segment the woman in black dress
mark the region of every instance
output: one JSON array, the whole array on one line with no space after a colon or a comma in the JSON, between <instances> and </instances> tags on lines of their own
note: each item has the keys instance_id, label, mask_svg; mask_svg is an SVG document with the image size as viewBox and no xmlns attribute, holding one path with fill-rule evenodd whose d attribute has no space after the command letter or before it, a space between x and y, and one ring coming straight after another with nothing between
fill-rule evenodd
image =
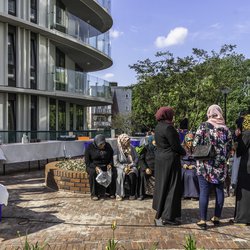
<instances>
[{"instance_id":1,"label":"woman in black dress","mask_svg":"<svg viewBox=\"0 0 250 250\"><path fill-rule=\"evenodd\" d=\"M143 200L145 197L146 193L146 189L147 183L152 176L154 176L154 168L155 162L154 164L155 158L155 148L156 150L154 137L155 136L151 135L148 138L148 142L147 144L142 150L139 157L138 167L139 173L138 193L138 200Z\"/></svg>"},{"instance_id":2,"label":"woman in black dress","mask_svg":"<svg viewBox=\"0 0 250 250\"><path fill-rule=\"evenodd\" d=\"M155 189L153 199L153 207L156 211L156 215L155 218L157 219L161 218L163 225L177 225L181 223L175 219L181 216L181 193L182 189L181 180L181 166L180 155L186 155L185 149L181 146L179 137L178 133L173 125L174 110L170 107L161 107L156 114L156 119L158 123L155 129L155 139L156 143L155 160Z\"/></svg>"},{"instance_id":3,"label":"woman in black dress","mask_svg":"<svg viewBox=\"0 0 250 250\"><path fill-rule=\"evenodd\" d=\"M110 198L115 198L115 188L116 174L116 170L113 166L113 150L110 144L106 142L104 134L98 134L94 139L93 143L89 145L85 152L85 160L87 173L89 174L89 179L91 196L92 200L97 200L101 197L104 197L107 189L103 186L97 183L96 179L97 175L100 171L106 171L110 169L112 170L112 179L111 183L108 187L110 196Z\"/></svg>"},{"instance_id":4,"label":"woman in black dress","mask_svg":"<svg viewBox=\"0 0 250 250\"><path fill-rule=\"evenodd\" d=\"M250 224L250 168L250 114L244 117L242 128L242 133L238 137L237 157L241 157L238 175L238 180L236 188L236 200L235 217L233 222L237 223Z\"/></svg>"}]
</instances>

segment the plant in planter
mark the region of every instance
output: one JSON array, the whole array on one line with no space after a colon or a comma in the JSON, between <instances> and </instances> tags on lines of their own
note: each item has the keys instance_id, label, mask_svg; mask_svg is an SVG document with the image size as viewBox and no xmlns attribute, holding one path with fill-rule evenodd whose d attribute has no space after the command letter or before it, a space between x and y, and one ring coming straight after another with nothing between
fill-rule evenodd
<instances>
[{"instance_id":1,"label":"plant in planter","mask_svg":"<svg viewBox=\"0 0 250 250\"><path fill-rule=\"evenodd\" d=\"M86 172L86 166L85 161L81 158L77 158L79 159L69 159L58 162L55 166L60 168L60 169L72 171L77 171Z\"/></svg>"}]
</instances>

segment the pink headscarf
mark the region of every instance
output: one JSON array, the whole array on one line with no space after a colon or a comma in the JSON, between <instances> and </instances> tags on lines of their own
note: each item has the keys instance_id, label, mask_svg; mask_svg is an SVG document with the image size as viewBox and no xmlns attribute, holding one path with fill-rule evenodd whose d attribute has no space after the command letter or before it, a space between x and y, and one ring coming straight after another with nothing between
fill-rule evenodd
<instances>
[{"instance_id":1,"label":"pink headscarf","mask_svg":"<svg viewBox=\"0 0 250 250\"><path fill-rule=\"evenodd\" d=\"M223 117L222 110L219 105L213 104L208 108L207 115L208 119L207 122L208 122L214 126L216 128L222 127L223 128L228 129L226 125L225 126L225 121Z\"/></svg>"},{"instance_id":2,"label":"pink headscarf","mask_svg":"<svg viewBox=\"0 0 250 250\"><path fill-rule=\"evenodd\" d=\"M155 115L157 121L166 121L166 123L171 124L173 124L174 111L171 107L167 106L165 107L163 107L159 108Z\"/></svg>"}]
</instances>

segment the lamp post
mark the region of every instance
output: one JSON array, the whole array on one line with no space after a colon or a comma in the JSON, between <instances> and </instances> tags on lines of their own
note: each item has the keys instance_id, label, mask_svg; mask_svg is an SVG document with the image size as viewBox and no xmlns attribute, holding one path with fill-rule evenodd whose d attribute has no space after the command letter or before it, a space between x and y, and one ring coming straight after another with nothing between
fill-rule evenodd
<instances>
[{"instance_id":1,"label":"lamp post","mask_svg":"<svg viewBox=\"0 0 250 250\"><path fill-rule=\"evenodd\" d=\"M227 122L227 96L230 91L231 90L227 87L223 87L225 88L221 89L221 91L224 96L224 111L225 125Z\"/></svg>"}]
</instances>

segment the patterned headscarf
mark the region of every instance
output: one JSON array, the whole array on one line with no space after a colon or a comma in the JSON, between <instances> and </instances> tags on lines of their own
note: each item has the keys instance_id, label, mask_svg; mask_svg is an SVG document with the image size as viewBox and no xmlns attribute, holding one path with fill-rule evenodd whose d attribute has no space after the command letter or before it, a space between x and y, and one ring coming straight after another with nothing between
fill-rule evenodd
<instances>
[{"instance_id":1,"label":"patterned headscarf","mask_svg":"<svg viewBox=\"0 0 250 250\"><path fill-rule=\"evenodd\" d=\"M122 159L126 159L130 161L128 162L132 162L131 149L130 143L126 143L129 141L130 141L130 137L126 134L122 134L118 136L117 141L118 149L121 155Z\"/></svg>"},{"instance_id":2,"label":"patterned headscarf","mask_svg":"<svg viewBox=\"0 0 250 250\"><path fill-rule=\"evenodd\" d=\"M184 142L186 143L187 142L195 140L194 139L194 135L191 133L187 133L184 138Z\"/></svg>"},{"instance_id":3,"label":"patterned headscarf","mask_svg":"<svg viewBox=\"0 0 250 250\"><path fill-rule=\"evenodd\" d=\"M171 107L167 106L165 107L163 107L159 108L155 115L157 121L164 121L168 124L173 124L174 111Z\"/></svg>"},{"instance_id":4,"label":"patterned headscarf","mask_svg":"<svg viewBox=\"0 0 250 250\"><path fill-rule=\"evenodd\" d=\"M246 115L245 114L242 126L242 129L243 131L250 130L250 114Z\"/></svg>"},{"instance_id":5,"label":"patterned headscarf","mask_svg":"<svg viewBox=\"0 0 250 250\"><path fill-rule=\"evenodd\" d=\"M118 146L118 148L122 150L124 154L125 153L129 153L130 155L131 147L130 149L130 144L126 143L129 141L130 141L130 137L126 134L123 134L119 135L117 140Z\"/></svg>"},{"instance_id":6,"label":"patterned headscarf","mask_svg":"<svg viewBox=\"0 0 250 250\"><path fill-rule=\"evenodd\" d=\"M216 128L223 127L221 128L228 129L226 125L225 126L225 121L223 117L222 110L219 105L213 104L208 108L207 115L208 119L207 122L208 122L214 126Z\"/></svg>"},{"instance_id":7,"label":"patterned headscarf","mask_svg":"<svg viewBox=\"0 0 250 250\"><path fill-rule=\"evenodd\" d=\"M184 138L184 142L183 144L186 150L187 150L192 153L193 144L191 145L186 144L189 142L193 142L194 138L194 134L192 133L187 133Z\"/></svg>"}]
</instances>

